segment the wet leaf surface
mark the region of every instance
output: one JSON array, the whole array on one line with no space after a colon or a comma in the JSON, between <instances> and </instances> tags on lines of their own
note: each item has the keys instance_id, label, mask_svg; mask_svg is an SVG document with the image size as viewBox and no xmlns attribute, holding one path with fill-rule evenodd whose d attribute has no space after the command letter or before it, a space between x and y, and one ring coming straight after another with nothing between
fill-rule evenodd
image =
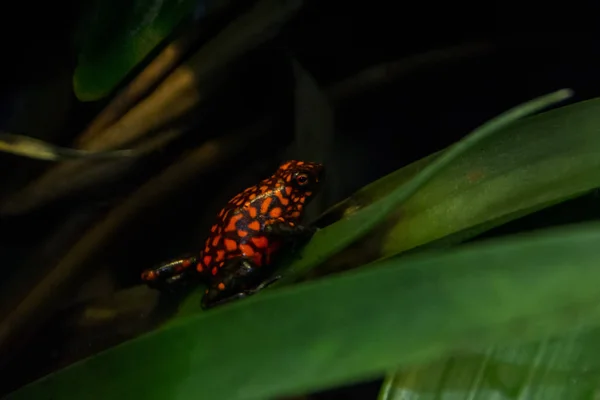
<instances>
[{"instance_id":1,"label":"wet leaf surface","mask_svg":"<svg viewBox=\"0 0 600 400\"><path fill-rule=\"evenodd\" d=\"M416 400L437 399L441 400L488 399L508 400L525 398L532 399L592 399L598 392L599 367L598 360L598 328L587 332L579 332L559 338L547 338L541 341L512 347L500 346L493 346L484 351L469 353L460 353L442 360L425 364L418 367L404 369L388 376L381 389L379 400L410 399Z\"/></svg>"}]
</instances>

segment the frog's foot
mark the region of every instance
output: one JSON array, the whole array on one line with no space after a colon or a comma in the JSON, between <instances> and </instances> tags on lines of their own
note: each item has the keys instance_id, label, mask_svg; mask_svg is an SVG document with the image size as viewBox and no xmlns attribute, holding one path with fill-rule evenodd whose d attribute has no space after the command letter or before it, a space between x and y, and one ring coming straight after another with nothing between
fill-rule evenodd
<instances>
[{"instance_id":1,"label":"frog's foot","mask_svg":"<svg viewBox=\"0 0 600 400\"><path fill-rule=\"evenodd\" d=\"M249 295L255 294L256 293L264 289L282 278L282 276L281 275L277 275L264 281L257 286L256 288L246 291Z\"/></svg>"},{"instance_id":2,"label":"frog's foot","mask_svg":"<svg viewBox=\"0 0 600 400\"><path fill-rule=\"evenodd\" d=\"M257 293L281 278L277 276L261 282L261 278L265 271L263 267L258 267L250 258L242 258L234 260L222 267L218 279L213 280L202 299L201 308L207 309L234 301Z\"/></svg>"},{"instance_id":3,"label":"frog's foot","mask_svg":"<svg viewBox=\"0 0 600 400\"><path fill-rule=\"evenodd\" d=\"M197 261L196 256L181 258L164 263L154 268L151 268L144 271L141 276L142 280L149 286L153 288L164 288L176 283L185 282L190 275L190 271L194 271L194 268L187 268L196 265Z\"/></svg>"},{"instance_id":4,"label":"frog's foot","mask_svg":"<svg viewBox=\"0 0 600 400\"><path fill-rule=\"evenodd\" d=\"M264 289L280 279L281 279L281 276L276 276L265 281L260 284L254 288L246 290L242 292L237 293L225 298L211 302L204 303L204 300L201 308L207 309L222 305L228 303L253 295Z\"/></svg>"}]
</instances>

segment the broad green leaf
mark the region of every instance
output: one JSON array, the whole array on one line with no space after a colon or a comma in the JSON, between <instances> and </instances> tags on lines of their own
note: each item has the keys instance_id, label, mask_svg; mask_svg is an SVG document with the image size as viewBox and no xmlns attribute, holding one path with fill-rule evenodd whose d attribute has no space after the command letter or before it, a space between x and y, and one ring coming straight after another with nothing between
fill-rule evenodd
<instances>
[{"instance_id":1,"label":"broad green leaf","mask_svg":"<svg viewBox=\"0 0 600 400\"><path fill-rule=\"evenodd\" d=\"M462 239L537 210L584 193L600 186L600 137L597 133L600 125L600 98L568 106L526 119L494 137L470 155L458 160L437 177L438 182L432 182L400 208L401 219L388 233L382 249L382 255L388 256L470 228L472 233L464 232ZM444 199L437 202L432 199Z\"/></svg>"},{"instance_id":2,"label":"broad green leaf","mask_svg":"<svg viewBox=\"0 0 600 400\"><path fill-rule=\"evenodd\" d=\"M359 239L381 222L391 213L397 211L398 207L417 192L433 178L446 168L459 157L491 136L519 119L539 111L544 108L564 100L572 95L571 90L563 89L520 105L502 114L480 126L464 138L439 155L410 180L394 189L384 197L316 233L314 237L302 251L301 258L293 263L286 271L282 278L272 286L294 281L300 276L342 250L353 242Z\"/></svg>"},{"instance_id":3,"label":"broad green leaf","mask_svg":"<svg viewBox=\"0 0 600 400\"><path fill-rule=\"evenodd\" d=\"M597 265L600 224L593 223L463 246L449 250L385 260L369 268L277 290L188 318L92 357L25 387L11 395L8 399L54 398L66 399L95 398L193 399L256 399L315 390L377 376L388 370L440 359L458 350L475 351L494 345L507 345L581 331L598 325L600 321L600 293L597 289L600 272Z\"/></svg>"},{"instance_id":4,"label":"broad green leaf","mask_svg":"<svg viewBox=\"0 0 600 400\"><path fill-rule=\"evenodd\" d=\"M119 0L97 0L90 7L81 27L79 56L73 79L75 93L80 101L92 101L100 99L110 93L138 63L144 59L153 49L171 33L175 27L191 14L198 2L197 0L153 0L149 1L133 0L124 2ZM202 0L203 4L211 1Z\"/></svg>"}]
</instances>

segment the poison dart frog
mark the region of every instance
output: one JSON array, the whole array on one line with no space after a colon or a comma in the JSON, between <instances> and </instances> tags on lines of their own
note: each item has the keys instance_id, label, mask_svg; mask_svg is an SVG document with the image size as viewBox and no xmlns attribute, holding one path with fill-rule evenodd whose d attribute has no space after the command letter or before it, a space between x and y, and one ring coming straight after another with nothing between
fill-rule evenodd
<instances>
[{"instance_id":1,"label":"poison dart frog","mask_svg":"<svg viewBox=\"0 0 600 400\"><path fill-rule=\"evenodd\" d=\"M158 287L195 277L206 282L208 287L201 301L201 308L206 309L251 295L263 289L281 277L268 278L272 272L273 259L279 249L288 242L294 244L301 239L309 239L317 229L300 224L306 206L318 191L324 174L324 168L322 164L311 162L291 160L281 164L274 174L233 197L218 214L216 221L212 226L203 250L197 255L176 259L147 270L142 273L142 280L152 287Z\"/></svg>"}]
</instances>

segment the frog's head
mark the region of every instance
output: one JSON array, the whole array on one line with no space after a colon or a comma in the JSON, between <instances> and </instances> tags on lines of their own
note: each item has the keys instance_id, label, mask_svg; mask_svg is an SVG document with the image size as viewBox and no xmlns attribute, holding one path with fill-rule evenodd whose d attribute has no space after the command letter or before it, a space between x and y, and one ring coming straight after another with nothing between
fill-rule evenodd
<instances>
[{"instance_id":1,"label":"frog's head","mask_svg":"<svg viewBox=\"0 0 600 400\"><path fill-rule=\"evenodd\" d=\"M286 182L286 186L290 186L292 189L291 197L303 198L306 202L318 192L324 177L324 166L319 163L303 161L290 160L282 164L279 168L277 172L278 177Z\"/></svg>"}]
</instances>

